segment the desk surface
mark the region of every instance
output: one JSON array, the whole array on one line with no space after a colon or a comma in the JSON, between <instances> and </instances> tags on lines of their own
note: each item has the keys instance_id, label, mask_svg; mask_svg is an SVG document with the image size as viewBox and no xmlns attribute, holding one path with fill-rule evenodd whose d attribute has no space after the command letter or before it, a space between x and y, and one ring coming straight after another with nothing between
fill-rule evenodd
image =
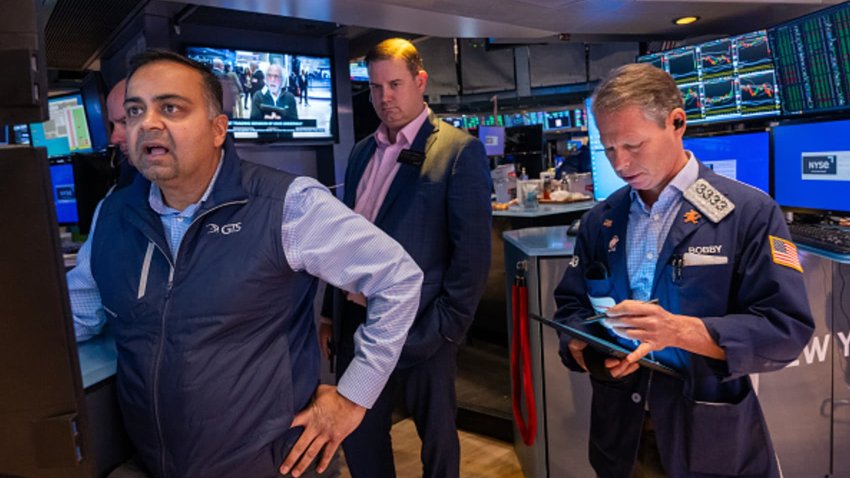
<instances>
[{"instance_id":1,"label":"desk surface","mask_svg":"<svg viewBox=\"0 0 850 478\"><path fill-rule=\"evenodd\" d=\"M492 212L493 216L498 217L516 217L531 218L561 214L585 211L590 209L597 203L591 200L582 201L564 204L542 204L536 209L526 210L516 205L511 206L508 210Z\"/></svg>"},{"instance_id":2,"label":"desk surface","mask_svg":"<svg viewBox=\"0 0 850 478\"><path fill-rule=\"evenodd\" d=\"M115 375L117 368L117 355L114 340L111 336L99 335L89 340L78 343L78 349L79 359L83 382L83 387L87 388Z\"/></svg>"},{"instance_id":3,"label":"desk surface","mask_svg":"<svg viewBox=\"0 0 850 478\"><path fill-rule=\"evenodd\" d=\"M799 250L808 252L816 254L836 262L844 264L850 264L850 254L840 254L828 251L803 244L795 243Z\"/></svg>"},{"instance_id":4,"label":"desk surface","mask_svg":"<svg viewBox=\"0 0 850 478\"><path fill-rule=\"evenodd\" d=\"M573 254L575 243L575 237L566 235L568 226L554 226L552 227L538 227L507 231L503 233L504 240L520 249L523 253L530 257L551 256L568 256Z\"/></svg>"}]
</instances>

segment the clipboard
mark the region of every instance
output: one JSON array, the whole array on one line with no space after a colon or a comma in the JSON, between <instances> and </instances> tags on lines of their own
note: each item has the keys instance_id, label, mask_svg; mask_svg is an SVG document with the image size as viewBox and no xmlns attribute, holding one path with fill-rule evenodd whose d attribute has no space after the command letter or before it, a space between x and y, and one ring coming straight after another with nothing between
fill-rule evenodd
<instances>
[{"instance_id":1,"label":"clipboard","mask_svg":"<svg viewBox=\"0 0 850 478\"><path fill-rule=\"evenodd\" d=\"M529 317L535 320L584 342L590 346L604 353L617 358L624 358L632 352L617 343L608 340L585 332L562 323L533 314L529 314ZM678 379L683 379L680 373L673 369L655 360L645 357L638 360L640 365Z\"/></svg>"}]
</instances>

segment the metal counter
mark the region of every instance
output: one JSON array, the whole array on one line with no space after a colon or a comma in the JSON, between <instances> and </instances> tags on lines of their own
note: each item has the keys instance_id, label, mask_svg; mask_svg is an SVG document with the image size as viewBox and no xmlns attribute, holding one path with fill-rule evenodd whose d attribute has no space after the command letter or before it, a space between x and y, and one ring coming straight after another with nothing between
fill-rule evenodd
<instances>
[{"instance_id":1,"label":"metal counter","mask_svg":"<svg viewBox=\"0 0 850 478\"><path fill-rule=\"evenodd\" d=\"M537 439L532 447L525 446L515 430L515 450L526 477L582 478L595 475L587 459L591 388L587 377L582 374L572 373L562 364L558 355L558 339L556 333L537 322L530 322L529 327L532 372L537 413ZM514 265L519 261L527 261L527 276L529 312L552 318L556 309L552 292L563 275L573 251L575 238L566 235L567 226L508 231L504 233L508 316L508 330L510 330L511 302L511 288L515 275Z\"/></svg>"}]
</instances>

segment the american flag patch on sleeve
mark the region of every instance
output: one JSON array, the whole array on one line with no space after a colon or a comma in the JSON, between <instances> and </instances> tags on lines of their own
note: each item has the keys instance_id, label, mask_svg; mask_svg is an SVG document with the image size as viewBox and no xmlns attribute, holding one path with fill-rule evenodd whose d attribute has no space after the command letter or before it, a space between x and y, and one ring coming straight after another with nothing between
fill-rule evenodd
<instances>
[{"instance_id":1,"label":"american flag patch on sleeve","mask_svg":"<svg viewBox=\"0 0 850 478\"><path fill-rule=\"evenodd\" d=\"M803 273L803 270L799 258L797 248L791 241L782 239L775 236L769 235L771 250L773 261L777 264L785 266Z\"/></svg>"}]
</instances>

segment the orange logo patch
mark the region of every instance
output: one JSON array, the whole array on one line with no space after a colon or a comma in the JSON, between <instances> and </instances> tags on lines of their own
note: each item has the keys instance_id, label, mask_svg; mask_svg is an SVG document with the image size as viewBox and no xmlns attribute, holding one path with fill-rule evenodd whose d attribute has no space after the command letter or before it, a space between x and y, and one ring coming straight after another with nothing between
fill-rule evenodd
<instances>
[{"instance_id":1,"label":"orange logo patch","mask_svg":"<svg viewBox=\"0 0 850 478\"><path fill-rule=\"evenodd\" d=\"M700 213L693 209L684 214L684 223L698 224L698 222L702 216Z\"/></svg>"}]
</instances>

